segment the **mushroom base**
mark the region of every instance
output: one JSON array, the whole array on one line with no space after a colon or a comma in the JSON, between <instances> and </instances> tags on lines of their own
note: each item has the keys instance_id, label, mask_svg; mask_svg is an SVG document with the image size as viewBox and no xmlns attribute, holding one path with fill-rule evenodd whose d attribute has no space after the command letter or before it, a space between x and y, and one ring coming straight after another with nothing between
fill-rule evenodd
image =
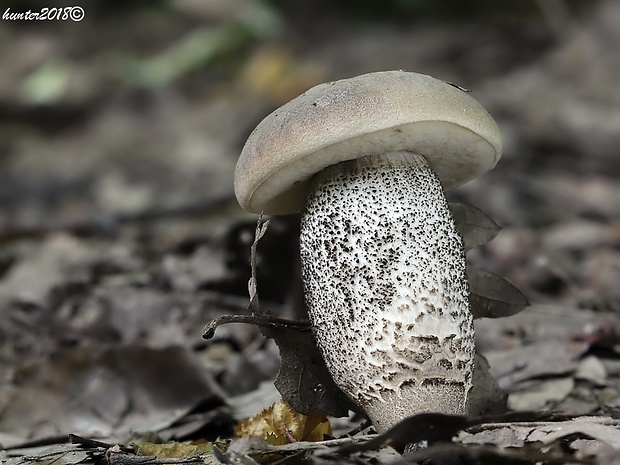
<instances>
[{"instance_id":1,"label":"mushroom base","mask_svg":"<svg viewBox=\"0 0 620 465\"><path fill-rule=\"evenodd\" d=\"M420 413L435 412L458 415L468 414L467 406L465 401L468 397L464 383L446 384L440 381L436 383L428 382L421 385L404 385L397 391L388 391L383 394L383 399L369 402L362 406L378 432L382 432L388 429L396 423L412 415ZM416 410L412 411L410 406L416 406Z\"/></svg>"},{"instance_id":2,"label":"mushroom base","mask_svg":"<svg viewBox=\"0 0 620 465\"><path fill-rule=\"evenodd\" d=\"M306 303L319 348L334 381L350 398L364 409L380 432L408 416L429 411L456 414L466 413L474 365L474 339L473 318L469 308L469 292L463 243L456 229L438 178L422 156L407 152L397 152L340 163L328 168L316 176L302 216L300 246Z\"/></svg>"}]
</instances>

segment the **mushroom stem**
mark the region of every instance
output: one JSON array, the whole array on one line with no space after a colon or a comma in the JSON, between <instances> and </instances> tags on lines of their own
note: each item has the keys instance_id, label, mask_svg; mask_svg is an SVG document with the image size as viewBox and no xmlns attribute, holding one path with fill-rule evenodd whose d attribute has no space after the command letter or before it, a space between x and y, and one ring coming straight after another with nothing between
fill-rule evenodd
<instances>
[{"instance_id":1,"label":"mushroom stem","mask_svg":"<svg viewBox=\"0 0 620 465\"><path fill-rule=\"evenodd\" d=\"M454 223L438 177L431 169L423 156L408 152L393 152L383 155L365 157L328 167L316 175L302 215L300 243L305 296L316 339L326 364L337 385L366 412L378 431L384 431L402 419L420 412L467 413L468 394L471 388L474 362L474 336L473 319L469 306L469 292L463 243Z\"/></svg>"}]
</instances>

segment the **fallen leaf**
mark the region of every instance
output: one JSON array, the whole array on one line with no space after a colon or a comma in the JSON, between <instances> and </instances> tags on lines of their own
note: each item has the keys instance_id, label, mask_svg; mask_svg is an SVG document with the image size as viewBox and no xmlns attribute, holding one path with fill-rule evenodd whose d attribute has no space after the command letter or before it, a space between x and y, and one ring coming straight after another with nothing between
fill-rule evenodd
<instances>
[{"instance_id":1,"label":"fallen leaf","mask_svg":"<svg viewBox=\"0 0 620 465\"><path fill-rule=\"evenodd\" d=\"M0 389L0 394L7 391L11 398L4 408L0 417L0 429L35 441L84 430L85 427L102 435L123 434L129 431L158 431L169 426L185 416L199 405L213 409L222 405L225 394L210 374L201 367L194 353L183 347L171 346L164 349L155 349L139 345L118 345L97 353L85 347L70 347L58 350L22 374L21 384Z\"/></svg>"},{"instance_id":2,"label":"fallen leaf","mask_svg":"<svg viewBox=\"0 0 620 465\"><path fill-rule=\"evenodd\" d=\"M476 319L483 318L500 318L515 315L528 306L529 302L523 293L503 278L492 274L488 272L467 267L467 275L470 286L470 300L472 313Z\"/></svg>"},{"instance_id":3,"label":"fallen leaf","mask_svg":"<svg viewBox=\"0 0 620 465\"><path fill-rule=\"evenodd\" d=\"M466 444L487 444L492 443L504 447L520 447L524 444L538 442L549 444L559 439L576 434L584 435L601 441L615 448L620 450L620 421L605 417L589 417L583 416L563 421L519 423L502 425L485 425L481 427L481 431L461 437L460 441ZM508 428L510 433L505 432Z\"/></svg>"},{"instance_id":4,"label":"fallen leaf","mask_svg":"<svg viewBox=\"0 0 620 465\"><path fill-rule=\"evenodd\" d=\"M477 208L468 204L460 203L450 203L449 206L457 228L463 238L465 250L469 250L473 248L484 244L492 239L497 235L501 228L494 220Z\"/></svg>"},{"instance_id":5,"label":"fallen leaf","mask_svg":"<svg viewBox=\"0 0 620 465\"><path fill-rule=\"evenodd\" d=\"M596 385L601 386L605 385L607 378L607 373L605 367L599 358L594 356L587 356L580 361L575 374L575 378L577 379L589 381Z\"/></svg>"},{"instance_id":6,"label":"fallen leaf","mask_svg":"<svg viewBox=\"0 0 620 465\"><path fill-rule=\"evenodd\" d=\"M483 465L532 465L542 463L552 463L556 464L571 463L579 463L572 453L566 453L560 448L551 450L548 446L544 450L534 445L527 445L518 449L501 448L494 445L469 446L453 443L442 443L407 454L407 463L426 463L450 465L472 464Z\"/></svg>"},{"instance_id":7,"label":"fallen leaf","mask_svg":"<svg viewBox=\"0 0 620 465\"><path fill-rule=\"evenodd\" d=\"M225 400L227 405L232 409L233 418L239 421L249 418L256 415L273 404L278 402L283 397L275 387L272 381L262 381L257 389L237 396L229 397Z\"/></svg>"},{"instance_id":8,"label":"fallen leaf","mask_svg":"<svg viewBox=\"0 0 620 465\"><path fill-rule=\"evenodd\" d=\"M498 415L478 416L451 415L438 413L423 413L411 416L401 421L383 433L376 436L365 443L347 444L337 449L337 453L345 455L390 446L401 452L410 444L416 444L426 440L430 444L438 442L449 442L462 430L489 423L508 423L546 419L553 416L549 413L541 412L510 412Z\"/></svg>"},{"instance_id":9,"label":"fallen leaf","mask_svg":"<svg viewBox=\"0 0 620 465\"><path fill-rule=\"evenodd\" d=\"M254 241L251 246L251 257L250 261L251 267L251 277L248 283L248 289L250 300L248 308L253 314L262 315L269 315L268 311L262 311L259 305L259 301L257 285L257 275L256 268L257 254L256 252L258 243L266 232L269 225L269 220L262 222L262 214L257 221Z\"/></svg>"},{"instance_id":10,"label":"fallen leaf","mask_svg":"<svg viewBox=\"0 0 620 465\"><path fill-rule=\"evenodd\" d=\"M274 383L284 399L297 411L303 414L307 414L314 409L320 410L331 416L340 417L347 416L350 410L357 410L356 406L335 384L321 356L312 333L308 325L301 325L297 327L281 325L272 326L259 324L260 331L265 337L273 339L278 347L281 359L281 365ZM257 319L269 319L270 313L260 308L256 277L256 250L258 242L264 235L268 226L268 222L263 222L260 217L256 225L255 239L251 248L251 263L252 275L248 284L250 299L249 309ZM211 338L213 328L207 332Z\"/></svg>"},{"instance_id":11,"label":"fallen leaf","mask_svg":"<svg viewBox=\"0 0 620 465\"><path fill-rule=\"evenodd\" d=\"M243 422L239 423L235 430L235 436L254 436L263 438L271 445L281 445L299 441L308 441L313 442L322 441L325 435L331 436L332 432L329 421L323 412L316 410L311 411L307 416L296 412L284 399L278 403L274 404L257 415Z\"/></svg>"},{"instance_id":12,"label":"fallen leaf","mask_svg":"<svg viewBox=\"0 0 620 465\"><path fill-rule=\"evenodd\" d=\"M311 331L299 331L287 329L267 328L262 333L274 339L280 350L281 366L274 383L276 387L293 408L303 413L307 413L314 409L319 409L332 416L340 417L347 416L350 410L357 411L358 407L336 386L323 360Z\"/></svg>"},{"instance_id":13,"label":"fallen leaf","mask_svg":"<svg viewBox=\"0 0 620 465\"><path fill-rule=\"evenodd\" d=\"M483 355L476 353L475 358L475 365L473 377L473 387L470 393L469 406L469 413L475 415L479 415L502 412L506 410L506 406L507 394L502 391L494 377L491 375L489 363Z\"/></svg>"},{"instance_id":14,"label":"fallen leaf","mask_svg":"<svg viewBox=\"0 0 620 465\"><path fill-rule=\"evenodd\" d=\"M539 342L521 347L516 347L512 349L487 351L485 355L491 368L491 373L498 382L502 389L509 391L517 384L530 379L572 374L578 366L578 359L581 351L580 346L571 345L564 342L551 340Z\"/></svg>"},{"instance_id":15,"label":"fallen leaf","mask_svg":"<svg viewBox=\"0 0 620 465\"><path fill-rule=\"evenodd\" d=\"M41 465L69 465L88 464L93 463L93 456L87 451L79 448L71 444L57 444L51 445L10 450L10 454L12 458L2 456L4 451L0 451L0 463L7 465L30 465L34 464Z\"/></svg>"},{"instance_id":16,"label":"fallen leaf","mask_svg":"<svg viewBox=\"0 0 620 465\"><path fill-rule=\"evenodd\" d=\"M567 397L572 391L575 385L574 379L570 377L546 380L534 383L526 388L522 390L511 392L508 397L508 406L511 410L518 411L539 410L553 403L561 401Z\"/></svg>"},{"instance_id":17,"label":"fallen leaf","mask_svg":"<svg viewBox=\"0 0 620 465\"><path fill-rule=\"evenodd\" d=\"M84 242L66 234L57 234L51 236L40 244L34 245L25 252L23 257L11 268L0 284L0 300L23 302L39 305L45 305L53 289L57 286L68 283L88 283L91 268L101 253L95 246L87 246Z\"/></svg>"},{"instance_id":18,"label":"fallen leaf","mask_svg":"<svg viewBox=\"0 0 620 465\"><path fill-rule=\"evenodd\" d=\"M160 444L146 442L144 443L132 444L137 454L141 456L154 456L158 458L173 458L188 457L203 454L213 455L213 443L192 444L188 444L176 442Z\"/></svg>"}]
</instances>

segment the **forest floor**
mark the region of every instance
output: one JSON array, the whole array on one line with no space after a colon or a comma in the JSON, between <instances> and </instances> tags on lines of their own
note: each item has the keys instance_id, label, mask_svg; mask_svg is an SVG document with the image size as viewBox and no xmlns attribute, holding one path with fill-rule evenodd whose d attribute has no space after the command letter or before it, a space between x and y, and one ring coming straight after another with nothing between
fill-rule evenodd
<instances>
[{"instance_id":1,"label":"forest floor","mask_svg":"<svg viewBox=\"0 0 620 465\"><path fill-rule=\"evenodd\" d=\"M507 396L507 407L514 412L560 412L564 418L500 419L510 427L473 426L465 432L448 429L450 464L467 454L485 463L608 463L620 459L620 226L620 2L601 0L579 10L555 1L556 9L454 18L358 18L326 2L299 2L299 10L288 11L247 0L200 2L172 0L156 7L108 5L102 1L85 3L83 21L1 21L0 26L0 458L14 464L62 456L65 464L93 461L105 446L66 446L69 433L113 444L231 438L237 421L253 415L281 398L273 386L280 362L277 345L252 325L224 325L209 342L200 338L204 325L223 314L247 314L250 253L257 218L239 209L231 187L236 160L247 135L265 115L315 84L378 70L402 69L431 75L467 88L496 118L504 138L504 156L492 172L449 193L449 200L475 205L504 227L495 239L467 254L471 264L506 278L527 296L532 305L515 317L477 320L477 350L488 359L491 373ZM274 218L257 248L257 276L261 305L282 318L305 318L297 258L298 218ZM253 446L247 444L216 459L228 463L251 455ZM356 427L360 418L331 419L334 435ZM389 447L380 455L363 457L389 464L404 460ZM434 457L433 447L404 459L411 463ZM314 453L312 461L348 461L348 457ZM289 444L295 454L311 450Z\"/></svg>"}]
</instances>

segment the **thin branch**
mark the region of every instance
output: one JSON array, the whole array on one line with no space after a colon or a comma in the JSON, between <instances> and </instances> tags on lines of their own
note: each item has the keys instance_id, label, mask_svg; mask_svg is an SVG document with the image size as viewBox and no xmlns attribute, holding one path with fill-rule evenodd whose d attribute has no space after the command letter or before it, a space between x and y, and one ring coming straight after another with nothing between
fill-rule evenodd
<instances>
[{"instance_id":1,"label":"thin branch","mask_svg":"<svg viewBox=\"0 0 620 465\"><path fill-rule=\"evenodd\" d=\"M464 430L469 433L474 434L481 432L503 428L512 427L539 428L551 426L556 426L568 420L559 419L558 421L542 421L494 423L486 423L470 427ZM613 426L617 427L620 426L620 420L604 417L588 417L588 420L594 423L607 426ZM585 417L576 417L580 419Z\"/></svg>"},{"instance_id":2,"label":"thin branch","mask_svg":"<svg viewBox=\"0 0 620 465\"><path fill-rule=\"evenodd\" d=\"M216 328L223 324L238 323L252 324L257 326L268 327L280 327L295 328L299 330L310 330L310 322L306 320L292 320L270 316L256 315L223 315L213 320L206 325L203 331L202 337L207 340L213 338Z\"/></svg>"}]
</instances>

